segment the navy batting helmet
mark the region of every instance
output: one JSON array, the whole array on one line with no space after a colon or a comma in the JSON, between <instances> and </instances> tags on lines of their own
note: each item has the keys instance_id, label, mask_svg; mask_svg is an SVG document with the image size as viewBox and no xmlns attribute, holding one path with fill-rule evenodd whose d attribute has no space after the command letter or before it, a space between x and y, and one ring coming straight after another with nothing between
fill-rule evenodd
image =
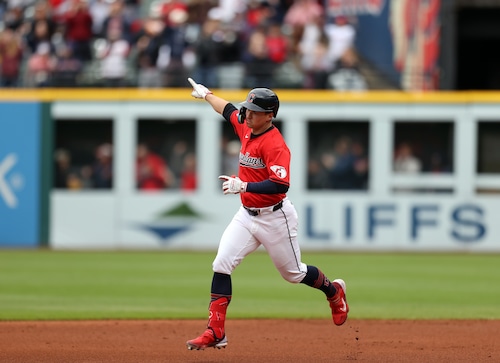
<instances>
[{"instance_id":1,"label":"navy batting helmet","mask_svg":"<svg viewBox=\"0 0 500 363\"><path fill-rule=\"evenodd\" d=\"M253 88L248 94L246 101L239 104L245 108L253 111L268 112L273 112L273 116L276 117L278 112L279 106L279 100L276 94L271 90L267 88Z\"/></svg>"}]
</instances>

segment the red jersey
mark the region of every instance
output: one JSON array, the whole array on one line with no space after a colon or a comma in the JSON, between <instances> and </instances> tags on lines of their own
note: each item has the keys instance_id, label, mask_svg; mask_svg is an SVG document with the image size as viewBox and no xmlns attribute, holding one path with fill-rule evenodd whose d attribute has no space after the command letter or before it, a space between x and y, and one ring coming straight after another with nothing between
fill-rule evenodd
<instances>
[{"instance_id":1,"label":"red jersey","mask_svg":"<svg viewBox=\"0 0 500 363\"><path fill-rule=\"evenodd\" d=\"M291 153L280 132L276 127L272 127L262 134L256 136L251 134L251 130L245 123L241 124L238 123L238 110L231 112L230 121L241 143L241 148L239 156L239 178L246 182L260 182L268 179L274 182L289 186L290 176L289 172ZM274 194L240 193L241 201L244 206L251 208L261 208L271 206L276 204L286 197L286 193Z\"/></svg>"}]
</instances>

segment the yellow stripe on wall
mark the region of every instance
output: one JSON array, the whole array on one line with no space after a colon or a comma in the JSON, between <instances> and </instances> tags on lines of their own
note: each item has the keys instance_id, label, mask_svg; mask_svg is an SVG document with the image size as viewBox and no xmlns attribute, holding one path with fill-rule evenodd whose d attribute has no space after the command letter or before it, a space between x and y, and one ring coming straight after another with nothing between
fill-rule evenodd
<instances>
[{"instance_id":1,"label":"yellow stripe on wall","mask_svg":"<svg viewBox=\"0 0 500 363\"><path fill-rule=\"evenodd\" d=\"M276 89L281 102L302 102L309 103L313 102L360 103L494 103L500 103L500 92L495 91L421 92L381 91L357 92L337 92L333 91ZM100 88L66 89L50 89L0 89L0 101L97 101L151 101L155 102L168 101L194 101L190 88L160 89L140 89L136 88L126 89L104 89ZM238 90L218 89L213 90L215 94L232 102L242 101L247 97L248 90Z\"/></svg>"}]
</instances>

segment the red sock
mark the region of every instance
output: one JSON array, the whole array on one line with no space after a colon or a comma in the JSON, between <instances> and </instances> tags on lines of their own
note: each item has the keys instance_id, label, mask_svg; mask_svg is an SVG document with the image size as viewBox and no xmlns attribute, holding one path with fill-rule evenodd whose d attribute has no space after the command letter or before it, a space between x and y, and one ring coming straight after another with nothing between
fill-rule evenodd
<instances>
[{"instance_id":1,"label":"red sock","mask_svg":"<svg viewBox=\"0 0 500 363\"><path fill-rule=\"evenodd\" d=\"M231 299L231 296L225 296L215 295L213 293L209 307L209 315L208 328L211 328L214 332L216 338L221 339L224 337L225 333L225 329L224 329L226 313L227 308Z\"/></svg>"}]
</instances>

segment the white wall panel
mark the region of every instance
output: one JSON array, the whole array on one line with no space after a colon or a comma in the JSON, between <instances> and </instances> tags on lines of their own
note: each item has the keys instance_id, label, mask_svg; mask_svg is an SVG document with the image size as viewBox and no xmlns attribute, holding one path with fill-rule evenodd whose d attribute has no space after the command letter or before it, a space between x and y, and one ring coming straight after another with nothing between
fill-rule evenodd
<instances>
[{"instance_id":1,"label":"white wall panel","mask_svg":"<svg viewBox=\"0 0 500 363\"><path fill-rule=\"evenodd\" d=\"M359 103L281 103L279 118L283 123L282 131L292 152L291 188L288 195L298 210L300 221L299 237L304 250L338 249L343 250L472 251L500 251L500 195L476 195L476 186L485 185L500 188L500 176L475 176L477 117L498 119L500 106L483 104ZM239 196L224 196L220 190L219 174L221 118L205 102L132 102L99 103L55 102L53 110L53 118L112 118L114 123L115 191L73 193L53 190L51 196L51 246L55 248L196 249L216 249L221 234L239 206ZM135 148L138 118L167 117L196 120L198 187L197 192L189 193L173 190L153 194L143 193L134 189ZM348 120L370 122L370 187L369 191L310 191L306 190L307 156L307 120L323 121ZM397 120L411 120L423 122L447 121L455 124L454 174L401 176L392 174L393 123ZM431 186L454 188L454 194L400 195L391 194L392 187ZM192 215L169 216L168 212L182 205L187 206Z\"/></svg>"}]
</instances>

